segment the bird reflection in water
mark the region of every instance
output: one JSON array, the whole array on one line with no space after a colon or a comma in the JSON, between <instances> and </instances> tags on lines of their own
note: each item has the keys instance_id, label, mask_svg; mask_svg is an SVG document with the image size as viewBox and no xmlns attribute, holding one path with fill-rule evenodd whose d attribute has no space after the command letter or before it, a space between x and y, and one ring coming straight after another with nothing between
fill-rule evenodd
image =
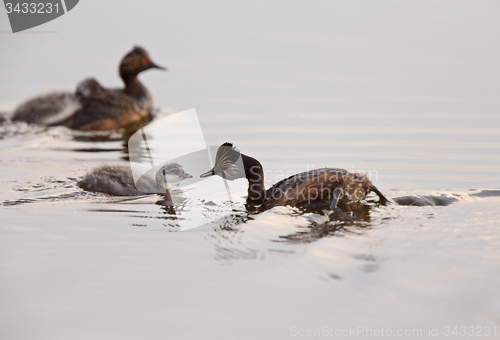
<instances>
[{"instance_id":1,"label":"bird reflection in water","mask_svg":"<svg viewBox=\"0 0 500 340\"><path fill-rule=\"evenodd\" d=\"M290 207L278 209L284 209L283 213L278 210L272 209L266 212L258 211L251 205L244 208L213 222L208 226L212 229L206 235L206 240L213 244L215 251L215 259L221 261L263 259L270 255L277 255L288 256L296 253L296 249L288 247L294 244L315 242L324 237L343 236L347 234L362 234L371 227L370 211L379 206L377 202L369 202L367 203L357 203L345 204L341 206L343 210L350 213L352 218L348 220L341 220L333 221L326 217L321 208L317 209L294 208ZM262 242L262 225L256 228L249 226L247 222L257 219L258 215L267 215L271 214L283 215L282 223L289 224L288 228L281 227L271 230L271 237L267 233L268 242ZM264 223L268 219L263 216Z\"/></svg>"}]
</instances>

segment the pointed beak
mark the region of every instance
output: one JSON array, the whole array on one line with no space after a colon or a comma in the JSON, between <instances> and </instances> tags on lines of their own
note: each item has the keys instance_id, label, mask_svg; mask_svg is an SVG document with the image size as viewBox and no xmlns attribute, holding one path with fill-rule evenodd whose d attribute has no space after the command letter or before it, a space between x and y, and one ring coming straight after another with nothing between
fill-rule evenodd
<instances>
[{"instance_id":1,"label":"pointed beak","mask_svg":"<svg viewBox=\"0 0 500 340\"><path fill-rule=\"evenodd\" d=\"M185 173L182 175L182 179L194 178L193 177L193 176L187 173Z\"/></svg>"},{"instance_id":2,"label":"pointed beak","mask_svg":"<svg viewBox=\"0 0 500 340\"><path fill-rule=\"evenodd\" d=\"M169 70L166 67L160 66L151 61L150 60L149 67L150 68L155 68L166 71Z\"/></svg>"},{"instance_id":3,"label":"pointed beak","mask_svg":"<svg viewBox=\"0 0 500 340\"><path fill-rule=\"evenodd\" d=\"M204 178L209 177L215 175L214 169L212 169L200 175L201 178Z\"/></svg>"}]
</instances>

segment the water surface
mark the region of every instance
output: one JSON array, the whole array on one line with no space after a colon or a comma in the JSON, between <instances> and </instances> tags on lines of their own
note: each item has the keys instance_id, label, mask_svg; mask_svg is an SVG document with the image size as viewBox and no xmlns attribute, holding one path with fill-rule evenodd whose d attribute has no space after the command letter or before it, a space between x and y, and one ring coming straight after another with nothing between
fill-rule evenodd
<instances>
[{"instance_id":1,"label":"water surface","mask_svg":"<svg viewBox=\"0 0 500 340\"><path fill-rule=\"evenodd\" d=\"M298 330L331 329L421 330L423 339L437 326L442 339L446 326L495 327L500 335L499 261L500 257L500 96L500 53L498 4L492 1L347 1L162 2L101 1L85 0L66 15L43 26L41 34L0 34L0 283L0 338L7 339L270 339L297 338ZM136 44L145 47L157 63L170 69L165 73L150 71L140 75L164 113L196 108L207 145L233 142L242 152L257 158L266 170L266 186L296 172L327 166L366 172L385 195L407 205L378 206L371 195L354 221L327 221L319 214L306 214L286 206L256 214L245 209L241 192L234 191L233 203L194 205L208 196L201 186L188 192L193 208L218 218L211 224L181 232L162 194L128 198L82 191L76 184L88 171L103 164L128 165L126 141L121 133L87 134L56 127L48 129L10 123L8 117L17 103L37 94L59 89L73 90L79 81L92 75L106 87L121 86L116 67L121 57ZM0 10L0 30L8 30L5 13ZM232 183L244 189L245 182Z\"/></svg>"},{"instance_id":2,"label":"water surface","mask_svg":"<svg viewBox=\"0 0 500 340\"><path fill-rule=\"evenodd\" d=\"M286 338L293 328L358 327L415 329L451 325L499 325L498 280L500 193L497 176L499 167L498 116L482 116L481 122L456 115L455 127L444 130L423 129L422 123L432 125L450 115L430 115L420 119L404 119L398 114L388 117L393 127L379 126L372 115L341 117L310 114L326 123L313 133L313 120L308 118L294 136L286 129L275 133L276 140L265 143L238 129L225 134L228 140L238 140L240 149L262 161L270 184L291 170L298 171L317 166L337 166L370 172L376 185L389 197L438 204L423 206L366 204L365 214L351 222L327 221L319 214L304 214L287 206L256 214L246 211L238 194L232 206L206 208L207 213L225 217L209 225L180 232L162 195L127 198L83 191L75 185L87 171L102 164L127 164L123 143L118 133L104 136L85 135L62 128L43 129L8 123L2 125L0 198L2 214L2 293L4 333L13 337L21 329L24 337L53 338L126 337L196 337L201 331L209 337L234 337L244 331L245 337ZM352 128L352 120L363 122ZM30 320L30 327L23 327L25 320ZM431 202L424 197L441 198ZM215 129L207 133L223 133Z\"/></svg>"}]
</instances>

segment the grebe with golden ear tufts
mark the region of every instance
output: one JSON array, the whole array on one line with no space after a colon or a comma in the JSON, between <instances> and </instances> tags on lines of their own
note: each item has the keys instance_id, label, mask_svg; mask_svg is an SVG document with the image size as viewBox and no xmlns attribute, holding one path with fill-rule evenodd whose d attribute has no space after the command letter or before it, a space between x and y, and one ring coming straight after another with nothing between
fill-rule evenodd
<instances>
[{"instance_id":1,"label":"grebe with golden ear tufts","mask_svg":"<svg viewBox=\"0 0 500 340\"><path fill-rule=\"evenodd\" d=\"M245 178L249 181L247 203L258 206L262 209L269 209L276 206L309 207L327 207L343 218L345 214L336 206L340 203L356 202L364 199L372 191L378 195L380 204L385 204L390 201L378 190L364 174L351 173L344 169L332 168L323 168L300 173L279 181L270 188L266 190L264 186L264 176L262 164L256 159L241 153L230 143L226 142L217 149L214 167L199 177L206 177L217 175L229 180L234 180L238 178Z\"/></svg>"}]
</instances>

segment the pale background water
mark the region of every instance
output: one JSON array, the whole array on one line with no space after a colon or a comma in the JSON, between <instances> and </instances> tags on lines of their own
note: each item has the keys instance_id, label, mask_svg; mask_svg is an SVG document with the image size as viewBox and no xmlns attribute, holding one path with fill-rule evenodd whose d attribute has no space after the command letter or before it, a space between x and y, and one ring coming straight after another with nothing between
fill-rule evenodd
<instances>
[{"instance_id":1,"label":"pale background water","mask_svg":"<svg viewBox=\"0 0 500 340\"><path fill-rule=\"evenodd\" d=\"M207 2L97 1L85 0L61 18L23 33L11 34L5 11L0 9L0 110L9 111L20 101L54 89L74 89L78 81L93 75L105 86L122 86L116 70L119 60L135 43L148 49L154 61L169 68L167 73L151 70L140 76L152 93L156 105L176 112L196 107L207 144L233 141L243 152L259 159L269 173L267 184L274 183L282 172L330 166L374 172L373 182L389 197L408 195L444 195L457 198L456 204L436 207L389 206L372 208L367 219L351 223L314 224L315 216L303 216L289 208L279 208L249 217L240 207L226 222L181 233L169 226L167 209L156 194L132 200L82 192L75 184L87 171L102 164L127 164L119 134L99 141L63 128L39 129L6 122L0 128L0 337L4 339L279 339L293 337L295 329L367 327L375 330L422 329L422 338L429 338L429 327L444 337L445 326L474 326L476 334L490 327L500 337L500 213L498 191L500 187L500 20L500 3L496 1L338 1Z\"/></svg>"}]
</instances>

